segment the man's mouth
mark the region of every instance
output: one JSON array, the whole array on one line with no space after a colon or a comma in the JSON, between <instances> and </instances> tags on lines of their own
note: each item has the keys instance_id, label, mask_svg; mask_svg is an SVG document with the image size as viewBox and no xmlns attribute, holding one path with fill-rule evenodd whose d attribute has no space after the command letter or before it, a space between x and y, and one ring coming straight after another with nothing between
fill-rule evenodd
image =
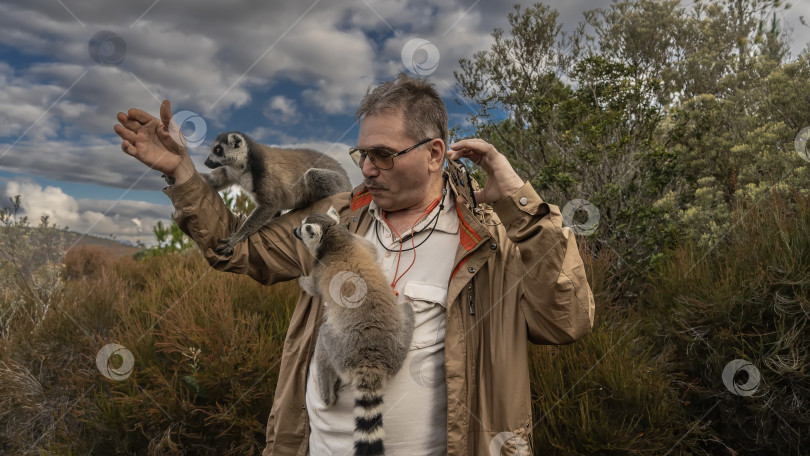
<instances>
[{"instance_id":1,"label":"man's mouth","mask_svg":"<svg viewBox=\"0 0 810 456\"><path fill-rule=\"evenodd\" d=\"M370 182L368 182L368 181L364 183L365 187L370 191L388 190L387 189L387 187L378 183L372 181Z\"/></svg>"}]
</instances>

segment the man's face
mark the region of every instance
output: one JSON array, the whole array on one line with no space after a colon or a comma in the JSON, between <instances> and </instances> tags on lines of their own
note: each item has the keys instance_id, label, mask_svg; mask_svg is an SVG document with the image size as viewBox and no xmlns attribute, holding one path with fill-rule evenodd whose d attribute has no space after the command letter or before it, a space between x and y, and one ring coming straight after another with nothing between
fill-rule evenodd
<instances>
[{"instance_id":1,"label":"man's face","mask_svg":"<svg viewBox=\"0 0 810 456\"><path fill-rule=\"evenodd\" d=\"M393 169L380 170L366 157L361 171L365 179L365 183L377 205L383 210L391 212L412 207L423 202L428 191L428 183L431 178L431 162L430 158L431 142L395 157ZM412 146L425 138L410 138L404 134L404 120L401 112L397 111L365 116L361 122L357 146L361 148L384 148L393 154Z\"/></svg>"}]
</instances>

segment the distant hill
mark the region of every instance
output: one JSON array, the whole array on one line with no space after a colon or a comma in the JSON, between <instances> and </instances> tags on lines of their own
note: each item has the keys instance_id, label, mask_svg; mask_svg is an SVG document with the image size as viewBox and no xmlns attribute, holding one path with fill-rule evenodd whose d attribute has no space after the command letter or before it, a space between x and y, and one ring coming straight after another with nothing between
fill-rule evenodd
<instances>
[{"instance_id":1,"label":"distant hill","mask_svg":"<svg viewBox=\"0 0 810 456\"><path fill-rule=\"evenodd\" d=\"M138 247L130 245L114 240L91 235L72 232L66 232L67 245L71 247L68 251L84 246L96 246L108 251L116 257L129 256L134 254L142 249Z\"/></svg>"}]
</instances>

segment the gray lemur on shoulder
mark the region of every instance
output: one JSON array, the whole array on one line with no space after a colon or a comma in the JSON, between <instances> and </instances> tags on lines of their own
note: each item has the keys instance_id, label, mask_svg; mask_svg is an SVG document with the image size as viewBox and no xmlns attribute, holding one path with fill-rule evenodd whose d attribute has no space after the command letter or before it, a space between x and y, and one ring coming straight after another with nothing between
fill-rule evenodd
<instances>
[{"instance_id":1,"label":"gray lemur on shoulder","mask_svg":"<svg viewBox=\"0 0 810 456\"><path fill-rule=\"evenodd\" d=\"M350 232L339 221L339 214L331 206L327 214L317 213L309 215L293 232L315 257L315 264L310 275L298 279L303 290L313 296L319 296L326 305L325 319L318 333L313 360L316 364L319 395L326 405L335 404L340 381L354 388L354 441L355 455L384 455L382 418L383 410L383 389L387 381L395 375L401 367L409 351L414 325L414 310L408 301L399 302L382 270L376 261L376 250L372 243Z\"/></svg>"},{"instance_id":2,"label":"gray lemur on shoulder","mask_svg":"<svg viewBox=\"0 0 810 456\"><path fill-rule=\"evenodd\" d=\"M234 184L239 185L255 202L256 207L235 233L231 233L227 239L220 239L216 252L226 256L231 255L235 246L248 236L254 233L283 210L297 209L337 193L351 191L350 181L345 171L337 161L321 153L306 149L282 149L259 144L243 133L236 131L220 133L213 142L212 151L204 164L214 170L209 174L202 174L203 178L218 191Z\"/></svg>"}]
</instances>

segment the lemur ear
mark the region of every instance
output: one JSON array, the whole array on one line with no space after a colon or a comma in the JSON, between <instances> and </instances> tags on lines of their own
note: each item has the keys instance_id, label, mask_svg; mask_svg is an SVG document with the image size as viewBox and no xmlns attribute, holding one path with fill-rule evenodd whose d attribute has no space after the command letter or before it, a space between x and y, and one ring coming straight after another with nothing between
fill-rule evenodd
<instances>
[{"instance_id":1,"label":"lemur ear","mask_svg":"<svg viewBox=\"0 0 810 456\"><path fill-rule=\"evenodd\" d=\"M334 219L336 223L340 223L340 217L338 213L334 208L333 206L330 206L329 210L327 211L327 215L333 219Z\"/></svg>"}]
</instances>

